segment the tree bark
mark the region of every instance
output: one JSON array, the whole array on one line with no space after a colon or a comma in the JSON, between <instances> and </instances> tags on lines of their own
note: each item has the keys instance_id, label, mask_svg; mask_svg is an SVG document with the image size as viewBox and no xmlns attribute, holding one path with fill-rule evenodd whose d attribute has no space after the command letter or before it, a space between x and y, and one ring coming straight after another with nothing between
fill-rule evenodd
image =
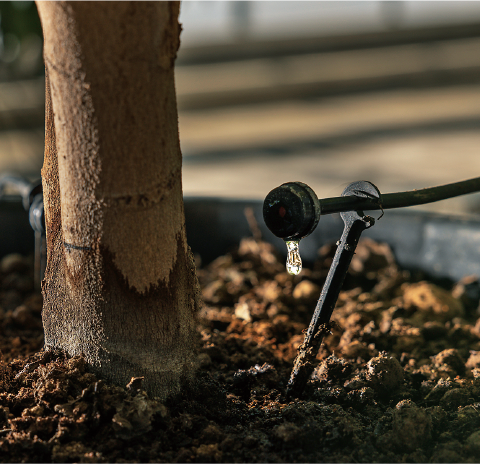
<instances>
[{"instance_id":1,"label":"tree bark","mask_svg":"<svg viewBox=\"0 0 480 464\"><path fill-rule=\"evenodd\" d=\"M42 170L48 250L46 275L42 285L44 298L43 318L46 348L62 348L72 355L83 354L94 373L119 385L125 385L132 376L145 376L144 386L150 393L163 398L179 390L182 380L191 378L194 367L194 323L199 297L194 264L186 239L181 179L181 154L179 145L174 75L174 62L179 44L178 2L46 2L38 1L37 6L43 27L46 74L46 134L44 166Z\"/></svg>"}]
</instances>

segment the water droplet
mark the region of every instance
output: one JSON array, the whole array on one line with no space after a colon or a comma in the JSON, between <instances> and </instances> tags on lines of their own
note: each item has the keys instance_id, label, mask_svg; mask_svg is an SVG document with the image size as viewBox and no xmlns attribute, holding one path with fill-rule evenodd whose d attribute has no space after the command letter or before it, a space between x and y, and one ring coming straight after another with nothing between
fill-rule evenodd
<instances>
[{"instance_id":1,"label":"water droplet","mask_svg":"<svg viewBox=\"0 0 480 464\"><path fill-rule=\"evenodd\" d=\"M302 262L299 251L299 241L285 241L288 251L286 265L287 270L289 274L293 275L297 275L301 272L302 268Z\"/></svg>"}]
</instances>

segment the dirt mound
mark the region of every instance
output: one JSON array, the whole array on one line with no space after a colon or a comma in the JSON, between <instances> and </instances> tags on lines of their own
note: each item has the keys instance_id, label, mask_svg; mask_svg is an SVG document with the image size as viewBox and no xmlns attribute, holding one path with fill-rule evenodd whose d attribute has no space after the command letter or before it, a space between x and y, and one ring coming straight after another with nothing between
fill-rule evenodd
<instances>
[{"instance_id":1,"label":"dirt mound","mask_svg":"<svg viewBox=\"0 0 480 464\"><path fill-rule=\"evenodd\" d=\"M61 352L42 352L41 297L32 291L30 261L17 255L4 258L0 264L0 446L1 462L292 462L477 462L480 450L480 356L479 281L471 276L447 286L399 269L387 245L362 240L334 312L332 328L317 356L318 365L301 399L286 401L285 390L294 358L312 314L336 247L322 247L316 265L292 278L270 245L245 238L234 253L221 257L198 272L205 302L198 321L198 374L195 383L164 404L147 397L141 388L142 379L133 379L124 389L105 384L87 371L83 358L66 358Z\"/></svg>"}]
</instances>

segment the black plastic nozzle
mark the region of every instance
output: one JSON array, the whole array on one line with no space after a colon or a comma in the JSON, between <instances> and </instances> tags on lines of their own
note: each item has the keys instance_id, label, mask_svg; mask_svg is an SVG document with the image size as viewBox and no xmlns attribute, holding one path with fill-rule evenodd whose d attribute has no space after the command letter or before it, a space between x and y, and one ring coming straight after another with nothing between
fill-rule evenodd
<instances>
[{"instance_id":1,"label":"black plastic nozzle","mask_svg":"<svg viewBox=\"0 0 480 464\"><path fill-rule=\"evenodd\" d=\"M269 192L264 201L263 208L263 212L264 220L267 226L274 235L285 240L299 240L309 235L314 230L318 223L321 214L320 203L314 191L306 184L299 182L291 182L283 184Z\"/></svg>"}]
</instances>

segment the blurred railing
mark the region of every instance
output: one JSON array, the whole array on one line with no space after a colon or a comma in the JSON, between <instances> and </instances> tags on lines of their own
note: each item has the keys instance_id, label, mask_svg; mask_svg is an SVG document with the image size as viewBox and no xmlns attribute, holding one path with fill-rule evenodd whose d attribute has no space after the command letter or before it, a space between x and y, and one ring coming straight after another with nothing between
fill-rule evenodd
<instances>
[{"instance_id":1,"label":"blurred railing","mask_svg":"<svg viewBox=\"0 0 480 464\"><path fill-rule=\"evenodd\" d=\"M241 1L188 1L181 4L180 20L184 26L182 41L185 48L202 44L253 42L313 36L327 37L380 32L391 30L408 30L450 25L463 25L480 21L480 4L476 2L438 1L421 2L409 1L322 1L318 2L304 1L259 2Z\"/></svg>"}]
</instances>

